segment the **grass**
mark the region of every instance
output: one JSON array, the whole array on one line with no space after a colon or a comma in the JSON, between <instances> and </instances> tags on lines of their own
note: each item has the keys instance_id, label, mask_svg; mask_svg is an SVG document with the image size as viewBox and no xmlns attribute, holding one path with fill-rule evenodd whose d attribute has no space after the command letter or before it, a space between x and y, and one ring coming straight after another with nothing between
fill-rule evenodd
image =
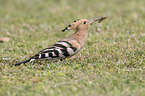
<instances>
[{"instance_id":1,"label":"grass","mask_svg":"<svg viewBox=\"0 0 145 96\"><path fill-rule=\"evenodd\" d=\"M0 96L49 96L47 95L54 96L97 96L145 96L145 31L144 33L145 19L145 4L144 0L83 0L15 0L0 0L0 37L9 37L11 41L7 42L0 43ZM55 42L68 36L73 33L73 31L62 33L61 30L67 25L71 23L76 19L82 18L90 19L101 16L105 16L109 17L100 24L95 23L91 25L89 31L89 35L86 43L83 49L77 54L73 57L66 60L62 62L58 61L57 62L49 61L42 61L31 63L17 67L11 65L17 62L28 58L33 55L40 50L55 43Z\"/></svg>"}]
</instances>

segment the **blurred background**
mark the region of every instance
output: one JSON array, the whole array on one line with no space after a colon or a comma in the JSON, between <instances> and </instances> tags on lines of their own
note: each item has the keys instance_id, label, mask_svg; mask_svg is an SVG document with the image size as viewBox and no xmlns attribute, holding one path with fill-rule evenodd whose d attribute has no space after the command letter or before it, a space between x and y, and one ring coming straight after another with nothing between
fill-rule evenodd
<instances>
[{"instance_id":1,"label":"blurred background","mask_svg":"<svg viewBox=\"0 0 145 96\"><path fill-rule=\"evenodd\" d=\"M25 28L17 29L20 26L25 26L25 24L37 25L37 27L46 27L43 29L50 29L47 31L53 31L60 27L65 27L63 26L69 23L70 23L76 19L81 18L91 19L94 18L102 16L107 16L108 18L107 24L111 26L116 26L114 25L120 24L120 25L127 22L134 23L138 22L143 18L145 18L145 6L144 8L145 3L144 0L132 0L128 1L124 0L75 0L0 0L0 25L1 31L0 31L4 36L8 30L11 34L15 29L15 33L17 31L25 31ZM33 28L34 30L38 28ZM12 26L7 26L7 25L11 25Z\"/></svg>"}]
</instances>

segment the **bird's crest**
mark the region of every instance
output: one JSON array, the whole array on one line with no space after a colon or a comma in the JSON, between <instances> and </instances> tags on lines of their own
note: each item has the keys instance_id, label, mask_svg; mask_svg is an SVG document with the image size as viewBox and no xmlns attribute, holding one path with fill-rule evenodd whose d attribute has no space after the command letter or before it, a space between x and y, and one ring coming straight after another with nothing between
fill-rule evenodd
<instances>
[{"instance_id":1,"label":"bird's crest","mask_svg":"<svg viewBox=\"0 0 145 96\"><path fill-rule=\"evenodd\" d=\"M103 16L101 17L100 17L88 20L86 19L78 19L74 21L74 22L63 29L62 32L74 29L76 29L78 25L82 23L82 24L86 24L90 25L88 24L95 22L93 21L98 21L99 24L101 21L102 21L108 17Z\"/></svg>"},{"instance_id":2,"label":"bird's crest","mask_svg":"<svg viewBox=\"0 0 145 96\"><path fill-rule=\"evenodd\" d=\"M82 24L87 24L88 21L88 23L90 22L86 19L78 19L76 20L72 23L70 24L62 30L62 32L74 29L76 29L79 24L84 23Z\"/></svg>"}]
</instances>

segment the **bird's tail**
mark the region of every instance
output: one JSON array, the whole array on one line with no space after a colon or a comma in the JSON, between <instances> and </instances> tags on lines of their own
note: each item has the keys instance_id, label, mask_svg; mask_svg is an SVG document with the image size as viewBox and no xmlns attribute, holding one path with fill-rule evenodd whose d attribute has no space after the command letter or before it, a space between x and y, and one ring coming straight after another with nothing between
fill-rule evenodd
<instances>
[{"instance_id":1,"label":"bird's tail","mask_svg":"<svg viewBox=\"0 0 145 96\"><path fill-rule=\"evenodd\" d=\"M20 66L22 63L26 63L30 62L31 59L26 59L28 60L25 60L21 62L14 64L16 66Z\"/></svg>"}]
</instances>

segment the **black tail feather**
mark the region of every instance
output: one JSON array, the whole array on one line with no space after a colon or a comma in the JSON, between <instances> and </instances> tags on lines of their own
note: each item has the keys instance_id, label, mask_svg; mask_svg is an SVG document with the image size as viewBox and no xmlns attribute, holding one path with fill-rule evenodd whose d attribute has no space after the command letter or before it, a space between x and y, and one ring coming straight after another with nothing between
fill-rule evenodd
<instances>
[{"instance_id":1,"label":"black tail feather","mask_svg":"<svg viewBox=\"0 0 145 96\"><path fill-rule=\"evenodd\" d=\"M16 66L20 66L22 63L26 63L30 62L31 59L26 59L28 60L25 60L21 62L14 64Z\"/></svg>"}]
</instances>

